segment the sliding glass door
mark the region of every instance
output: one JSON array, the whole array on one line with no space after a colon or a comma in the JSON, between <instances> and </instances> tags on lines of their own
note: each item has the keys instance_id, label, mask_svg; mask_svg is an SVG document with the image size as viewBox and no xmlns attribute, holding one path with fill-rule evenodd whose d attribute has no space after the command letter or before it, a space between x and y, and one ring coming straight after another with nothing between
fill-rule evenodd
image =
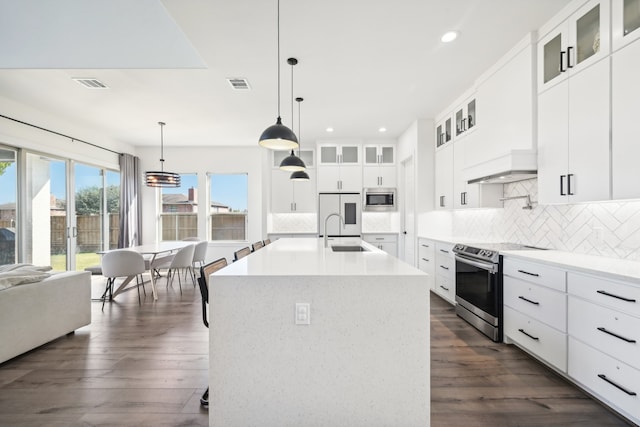
<instances>
[{"instance_id":1,"label":"sliding glass door","mask_svg":"<svg viewBox=\"0 0 640 427\"><path fill-rule=\"evenodd\" d=\"M17 151L7 147L0 146L0 265L12 264L17 262L18 235L17 232L18 228L17 213L18 202L17 195Z\"/></svg>"},{"instance_id":2,"label":"sliding glass door","mask_svg":"<svg viewBox=\"0 0 640 427\"><path fill-rule=\"evenodd\" d=\"M25 261L38 265L50 265L56 270L80 270L100 263L99 251L113 247L112 242L117 246L119 187L119 173L68 160L27 152L26 161L27 180L26 190L25 213L27 224L25 228Z\"/></svg>"}]
</instances>

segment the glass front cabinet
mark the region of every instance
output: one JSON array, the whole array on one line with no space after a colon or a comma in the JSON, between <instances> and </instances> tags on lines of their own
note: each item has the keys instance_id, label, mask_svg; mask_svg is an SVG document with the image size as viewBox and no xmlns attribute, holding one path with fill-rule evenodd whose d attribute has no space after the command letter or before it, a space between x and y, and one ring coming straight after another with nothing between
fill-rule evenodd
<instances>
[{"instance_id":1,"label":"glass front cabinet","mask_svg":"<svg viewBox=\"0 0 640 427\"><path fill-rule=\"evenodd\" d=\"M538 91L543 91L571 75L593 64L609 54L610 14L611 0L591 0L564 21L557 27L538 41Z\"/></svg>"},{"instance_id":2,"label":"glass front cabinet","mask_svg":"<svg viewBox=\"0 0 640 427\"><path fill-rule=\"evenodd\" d=\"M612 0L612 37L613 51L617 50L640 37L640 0Z\"/></svg>"},{"instance_id":3,"label":"glass front cabinet","mask_svg":"<svg viewBox=\"0 0 640 427\"><path fill-rule=\"evenodd\" d=\"M439 147L443 145L452 140L452 117L448 116L437 123L436 129L436 133L435 137L436 143L436 147Z\"/></svg>"},{"instance_id":4,"label":"glass front cabinet","mask_svg":"<svg viewBox=\"0 0 640 427\"><path fill-rule=\"evenodd\" d=\"M466 132L474 130L477 124L476 103L476 99L472 98L463 103L460 107L456 109L454 116L455 120L455 134L456 138L462 136Z\"/></svg>"}]
</instances>

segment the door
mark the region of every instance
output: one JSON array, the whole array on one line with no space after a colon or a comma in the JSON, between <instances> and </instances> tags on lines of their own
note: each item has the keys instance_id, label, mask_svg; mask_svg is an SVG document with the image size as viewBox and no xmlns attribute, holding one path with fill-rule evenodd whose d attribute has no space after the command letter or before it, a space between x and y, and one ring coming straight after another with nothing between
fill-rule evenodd
<instances>
[{"instance_id":1,"label":"door","mask_svg":"<svg viewBox=\"0 0 640 427\"><path fill-rule=\"evenodd\" d=\"M107 198L105 193L106 185L104 171L100 168L74 162L72 178L73 188L73 203L70 216L71 222L71 232L69 238L69 253L74 255L69 269L80 271L87 267L100 263L100 256L96 253L105 247L104 238L108 229L104 227L107 209Z\"/></svg>"},{"instance_id":2,"label":"door","mask_svg":"<svg viewBox=\"0 0 640 427\"><path fill-rule=\"evenodd\" d=\"M415 225L415 191L414 168L414 161L412 156L402 162L402 180L403 184L400 189L400 193L402 209L402 221L403 231L401 236L402 254L402 259L410 265L416 266L415 253L416 240Z\"/></svg>"},{"instance_id":3,"label":"door","mask_svg":"<svg viewBox=\"0 0 640 427\"><path fill-rule=\"evenodd\" d=\"M119 220L119 173L75 162L34 153L26 153L25 217L30 227L25 227L24 244L25 262L41 265L50 265L56 270L80 270L100 262L98 251L117 247Z\"/></svg>"},{"instance_id":4,"label":"door","mask_svg":"<svg viewBox=\"0 0 640 427\"><path fill-rule=\"evenodd\" d=\"M0 146L0 187L2 190L0 193L0 265L13 264L18 261L17 253L19 245L20 228L18 211L18 196L17 185L18 181L17 152L14 148Z\"/></svg>"}]
</instances>

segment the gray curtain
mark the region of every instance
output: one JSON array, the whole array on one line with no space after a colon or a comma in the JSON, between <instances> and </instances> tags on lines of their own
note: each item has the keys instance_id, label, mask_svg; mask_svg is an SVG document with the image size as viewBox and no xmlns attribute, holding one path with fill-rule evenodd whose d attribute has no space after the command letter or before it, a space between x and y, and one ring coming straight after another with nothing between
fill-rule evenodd
<instances>
[{"instance_id":1,"label":"gray curtain","mask_svg":"<svg viewBox=\"0 0 640 427\"><path fill-rule=\"evenodd\" d=\"M120 154L120 174L121 178L120 205L120 214L118 248L124 248L141 244L142 240L141 231L141 204L140 193L142 177L139 168L139 158L128 154Z\"/></svg>"}]
</instances>

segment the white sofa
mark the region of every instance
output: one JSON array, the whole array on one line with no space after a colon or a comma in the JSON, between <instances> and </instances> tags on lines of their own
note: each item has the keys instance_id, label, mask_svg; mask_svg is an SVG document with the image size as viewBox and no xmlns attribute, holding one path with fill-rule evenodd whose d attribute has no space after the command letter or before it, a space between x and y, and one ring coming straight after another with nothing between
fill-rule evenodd
<instances>
[{"instance_id":1,"label":"white sofa","mask_svg":"<svg viewBox=\"0 0 640 427\"><path fill-rule=\"evenodd\" d=\"M15 285L0 291L0 364L14 357L91 323L91 273L84 271L76 272L69 271L54 273L38 282Z\"/></svg>"}]
</instances>

